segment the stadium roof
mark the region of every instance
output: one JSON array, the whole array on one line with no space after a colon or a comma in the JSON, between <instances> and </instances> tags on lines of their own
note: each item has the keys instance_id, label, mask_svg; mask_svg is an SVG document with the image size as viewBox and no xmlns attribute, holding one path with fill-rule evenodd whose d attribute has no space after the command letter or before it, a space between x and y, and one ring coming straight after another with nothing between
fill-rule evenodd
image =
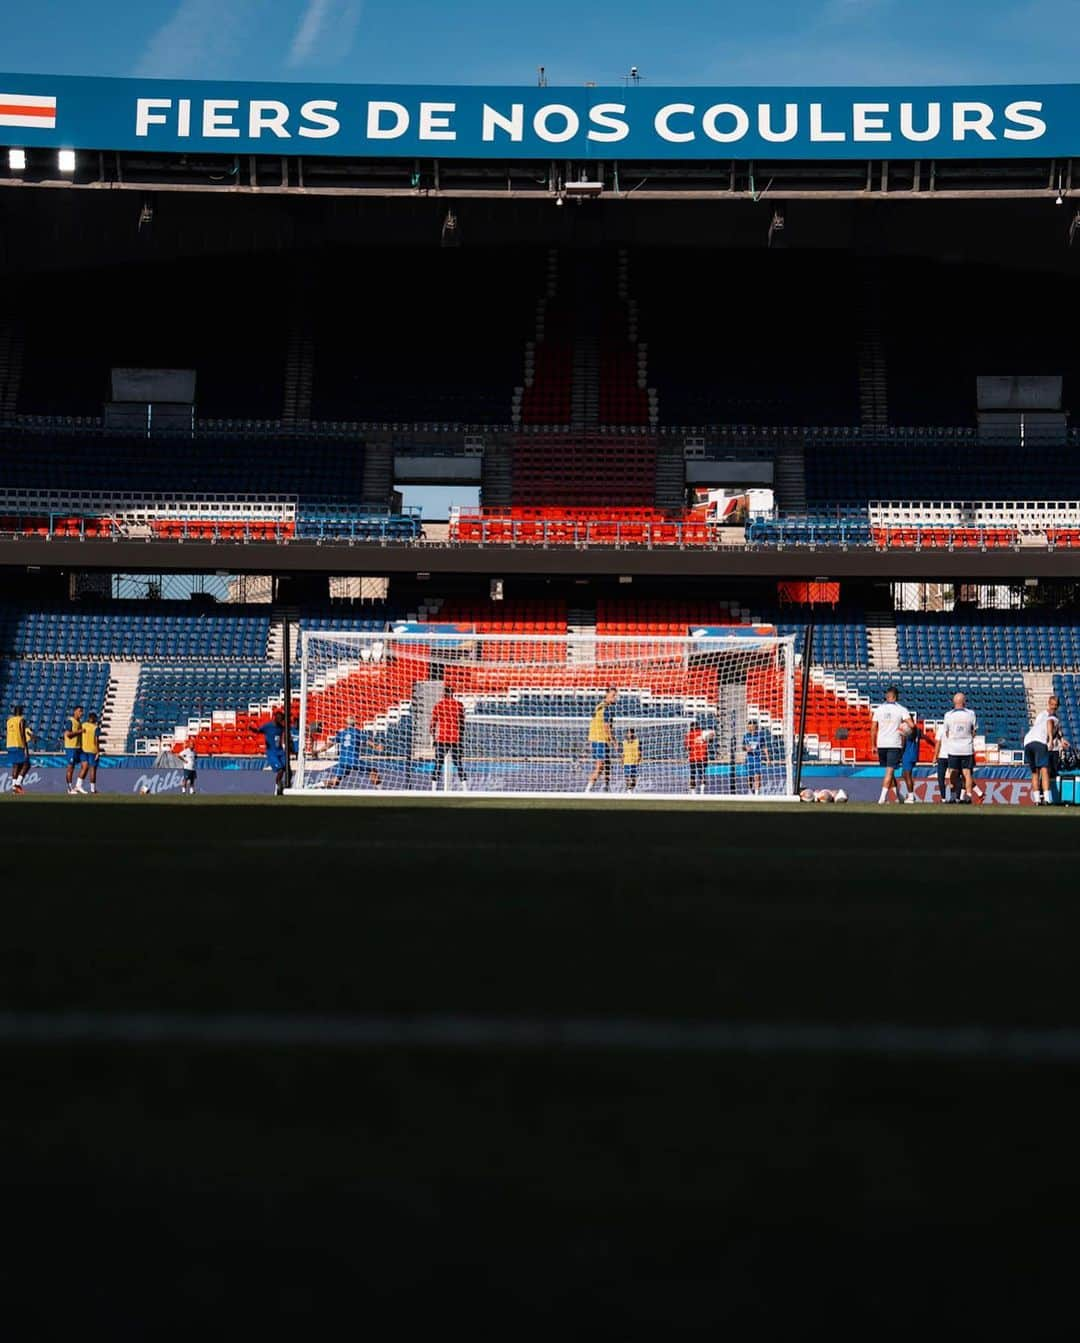
<instances>
[{"instance_id":1,"label":"stadium roof","mask_svg":"<svg viewBox=\"0 0 1080 1343\"><path fill-rule=\"evenodd\" d=\"M476 87L279 84L140 80L0 74L0 143L18 152L0 157L0 180L14 184L216 189L391 195L404 194L642 198L773 196L1014 195L1072 190L1072 155L1080 156L1080 85L840 88Z\"/></svg>"}]
</instances>

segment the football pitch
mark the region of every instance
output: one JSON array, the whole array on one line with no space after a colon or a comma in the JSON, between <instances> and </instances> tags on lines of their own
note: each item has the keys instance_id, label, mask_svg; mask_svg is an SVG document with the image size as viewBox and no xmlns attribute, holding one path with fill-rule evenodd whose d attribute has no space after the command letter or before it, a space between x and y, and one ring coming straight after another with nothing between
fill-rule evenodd
<instances>
[{"instance_id":1,"label":"football pitch","mask_svg":"<svg viewBox=\"0 0 1080 1343\"><path fill-rule=\"evenodd\" d=\"M157 1336L163 1324L241 1310L247 1321L306 1327L329 1310L407 1330L441 1316L515 1336L668 1337L733 1325L761 1337L799 1321L856 1317L873 1338L925 1324L999 1327L1066 1303L1073 1270L1080 1037L1076 966L1080 814L1058 810L604 803L500 804L467 800L36 798L2 798L0 827L8 860L2 950L0 1168L20 1249L0 1270L7 1301L34 1307L40 1329L72 1317L115 1338Z\"/></svg>"}]
</instances>

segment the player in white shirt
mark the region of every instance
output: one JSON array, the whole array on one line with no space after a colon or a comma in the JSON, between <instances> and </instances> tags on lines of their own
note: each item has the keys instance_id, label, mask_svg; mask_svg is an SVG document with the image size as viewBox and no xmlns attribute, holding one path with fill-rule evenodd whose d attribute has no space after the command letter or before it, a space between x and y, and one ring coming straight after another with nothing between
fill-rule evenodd
<instances>
[{"instance_id":1,"label":"player in white shirt","mask_svg":"<svg viewBox=\"0 0 1080 1343\"><path fill-rule=\"evenodd\" d=\"M897 686L889 686L885 693L885 701L873 710L871 728L871 742L878 755L879 764L885 769L879 804L888 803L890 791L895 791L898 802L903 800L903 785L897 782L895 774L901 763L904 744L914 727L911 712L899 703Z\"/></svg>"},{"instance_id":2,"label":"player in white shirt","mask_svg":"<svg viewBox=\"0 0 1080 1343\"><path fill-rule=\"evenodd\" d=\"M933 760L937 775L939 802L952 802L952 776L949 769L948 753L944 736L944 728L940 727L935 735Z\"/></svg>"},{"instance_id":3,"label":"player in white shirt","mask_svg":"<svg viewBox=\"0 0 1080 1343\"><path fill-rule=\"evenodd\" d=\"M194 795L196 790L196 753L190 744L186 744L178 754L184 773L181 789L182 794Z\"/></svg>"},{"instance_id":4,"label":"player in white shirt","mask_svg":"<svg viewBox=\"0 0 1080 1343\"><path fill-rule=\"evenodd\" d=\"M1053 798L1051 785L1050 754L1060 730L1059 710L1060 706L1058 696L1051 696L1048 701L1047 709L1038 714L1024 739L1024 756L1032 775L1032 796L1035 805L1052 805Z\"/></svg>"},{"instance_id":5,"label":"player in white shirt","mask_svg":"<svg viewBox=\"0 0 1080 1343\"><path fill-rule=\"evenodd\" d=\"M973 778L975 759L974 739L978 729L977 716L966 705L966 697L961 691L953 696L953 708L945 714L942 729L944 740L943 750L947 751L949 769L953 776L954 791L960 782L959 802L965 804L972 803Z\"/></svg>"}]
</instances>

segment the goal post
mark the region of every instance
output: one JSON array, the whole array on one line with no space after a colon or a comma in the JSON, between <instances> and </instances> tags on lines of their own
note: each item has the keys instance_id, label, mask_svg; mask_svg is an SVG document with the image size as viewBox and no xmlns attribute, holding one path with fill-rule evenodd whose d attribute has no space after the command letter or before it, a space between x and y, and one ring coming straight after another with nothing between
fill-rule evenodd
<instances>
[{"instance_id":1,"label":"goal post","mask_svg":"<svg viewBox=\"0 0 1080 1343\"><path fill-rule=\"evenodd\" d=\"M718 800L792 796L794 783L794 639L734 631L693 637L491 634L416 631L403 632L302 631L300 647L300 739L293 794L470 793L482 796L565 796L590 794L659 797L700 796Z\"/></svg>"}]
</instances>

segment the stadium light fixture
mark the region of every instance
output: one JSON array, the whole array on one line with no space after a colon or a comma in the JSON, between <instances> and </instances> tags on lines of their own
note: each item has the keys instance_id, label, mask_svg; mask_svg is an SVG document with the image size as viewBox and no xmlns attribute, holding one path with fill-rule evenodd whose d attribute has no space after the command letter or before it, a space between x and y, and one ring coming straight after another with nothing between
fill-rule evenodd
<instances>
[{"instance_id":1,"label":"stadium light fixture","mask_svg":"<svg viewBox=\"0 0 1080 1343\"><path fill-rule=\"evenodd\" d=\"M567 198L580 201L586 199L597 198L604 190L602 181L593 181L579 180L566 182L564 186L564 193Z\"/></svg>"},{"instance_id":2,"label":"stadium light fixture","mask_svg":"<svg viewBox=\"0 0 1080 1343\"><path fill-rule=\"evenodd\" d=\"M457 247L461 245L461 229L456 215L453 210L448 210L442 224L440 240L440 244L442 248Z\"/></svg>"},{"instance_id":3,"label":"stadium light fixture","mask_svg":"<svg viewBox=\"0 0 1080 1343\"><path fill-rule=\"evenodd\" d=\"M1064 197L1063 193L1059 188L1055 201L1055 205L1060 207L1064 205Z\"/></svg>"},{"instance_id":4,"label":"stadium light fixture","mask_svg":"<svg viewBox=\"0 0 1080 1343\"><path fill-rule=\"evenodd\" d=\"M25 149L19 148L10 148L8 152L8 162L9 170L15 172L24 171L26 168L26 154Z\"/></svg>"},{"instance_id":5,"label":"stadium light fixture","mask_svg":"<svg viewBox=\"0 0 1080 1343\"><path fill-rule=\"evenodd\" d=\"M61 149L58 151L57 162L59 171L66 174L75 172L76 166L76 158L75 151L71 149Z\"/></svg>"}]
</instances>

